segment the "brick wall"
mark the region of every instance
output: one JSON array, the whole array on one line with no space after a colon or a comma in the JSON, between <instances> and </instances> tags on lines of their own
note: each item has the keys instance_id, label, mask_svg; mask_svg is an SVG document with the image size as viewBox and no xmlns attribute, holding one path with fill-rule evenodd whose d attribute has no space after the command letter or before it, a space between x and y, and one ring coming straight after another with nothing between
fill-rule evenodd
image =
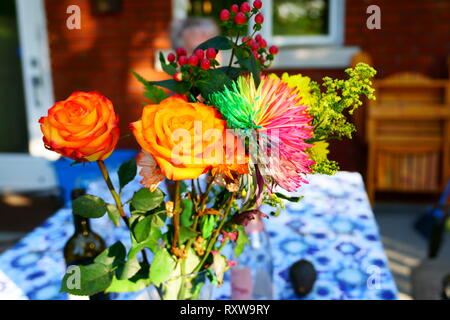
<instances>
[{"instance_id":1,"label":"brick wall","mask_svg":"<svg viewBox=\"0 0 450 320\"><path fill-rule=\"evenodd\" d=\"M142 87L128 71L134 70L148 78L161 79L166 76L153 69L154 54L160 49L170 47L168 27L171 19L171 8L170 1L136 0L130 0L122 1L122 11L112 15L92 15L89 0L45 0L55 95L56 100L65 99L71 92L81 90L96 90L107 96L113 101L116 111L120 114L122 134L130 133L128 123L136 120L140 116L142 97ZM66 12L67 7L73 4L79 5L81 10L81 30L68 30L66 26L66 20L69 15ZM137 146L130 137L119 142L122 147L130 147Z\"/></svg>"},{"instance_id":2,"label":"brick wall","mask_svg":"<svg viewBox=\"0 0 450 320\"><path fill-rule=\"evenodd\" d=\"M90 11L89 0L46 0L46 4L55 93L56 99L63 99L76 90L97 90L111 98L121 116L122 133L130 133L126 124L139 118L142 88L130 75L129 69L136 70L147 78L160 79L165 76L153 69L154 54L161 48L170 48L168 29L171 18L170 0L122 0L123 8L120 13L109 16L93 16ZM359 46L371 55L379 77L385 77L400 71L418 71L432 77L445 78L447 74L446 58L450 53L450 0L346 0L345 44ZM340 162L343 169L364 172L365 162L365 148L363 127L353 141L334 142L332 146L332 157ZM82 11L82 30L67 30L66 25L66 7L72 4L78 4ZM371 3L381 7L381 30L367 30L366 25L366 9ZM332 76L342 76L342 70L298 70L318 81L325 74ZM126 139L121 142L121 146L135 146L132 139Z\"/></svg>"},{"instance_id":3,"label":"brick wall","mask_svg":"<svg viewBox=\"0 0 450 320\"><path fill-rule=\"evenodd\" d=\"M399 71L414 71L423 73L431 77L442 78L448 78L446 59L450 52L450 0L364 0L347 0L345 38L346 36L346 44L359 46L371 54L375 65L379 70L379 76L384 77ZM364 27L367 15L365 12L367 5L376 4L381 8L381 30L369 30Z\"/></svg>"}]
</instances>

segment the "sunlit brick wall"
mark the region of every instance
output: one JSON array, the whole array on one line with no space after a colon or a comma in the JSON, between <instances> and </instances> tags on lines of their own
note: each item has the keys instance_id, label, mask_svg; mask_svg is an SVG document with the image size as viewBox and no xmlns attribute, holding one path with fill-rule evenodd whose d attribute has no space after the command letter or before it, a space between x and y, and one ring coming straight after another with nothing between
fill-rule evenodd
<instances>
[{"instance_id":1,"label":"sunlit brick wall","mask_svg":"<svg viewBox=\"0 0 450 320\"><path fill-rule=\"evenodd\" d=\"M450 52L450 0L346 0L346 14L345 43L349 45L357 45L371 54L375 66L379 71L379 77L385 77L400 71L411 71L420 72L434 78L448 78L448 72L446 60ZM366 8L373 3L381 8L381 30L370 30L366 28Z\"/></svg>"}]
</instances>

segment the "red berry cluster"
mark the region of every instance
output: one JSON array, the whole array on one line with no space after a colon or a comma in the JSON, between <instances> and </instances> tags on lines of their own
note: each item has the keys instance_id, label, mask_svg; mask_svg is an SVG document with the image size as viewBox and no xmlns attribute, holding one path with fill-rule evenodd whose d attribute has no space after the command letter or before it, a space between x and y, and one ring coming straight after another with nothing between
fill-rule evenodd
<instances>
[{"instance_id":1,"label":"red berry cluster","mask_svg":"<svg viewBox=\"0 0 450 320\"><path fill-rule=\"evenodd\" d=\"M201 73L199 69L207 71L213 66L214 67L219 64L215 59L217 55L217 51L213 48L209 48L205 50L198 49L189 57L185 48L177 48L175 53L168 53L167 59L170 65L178 70L173 76L174 80L179 81L199 75Z\"/></svg>"},{"instance_id":2,"label":"red berry cluster","mask_svg":"<svg viewBox=\"0 0 450 320\"><path fill-rule=\"evenodd\" d=\"M248 48L252 53L257 61L258 61L263 65L261 66L266 66L266 62L272 61L274 57L278 52L278 46L270 46L267 50L267 42L260 34L256 34L254 38L247 36L242 39L242 44Z\"/></svg>"},{"instance_id":3,"label":"red berry cluster","mask_svg":"<svg viewBox=\"0 0 450 320\"><path fill-rule=\"evenodd\" d=\"M239 26L247 23L252 16L254 16L255 23L258 25L262 24L264 21L264 17L262 13L259 13L259 9L261 9L262 5L262 0L255 0L253 3L253 9L248 2L243 2L240 6L236 4L232 5L229 10L224 8L220 13L220 20L225 23L227 27L232 27L233 23Z\"/></svg>"}]
</instances>

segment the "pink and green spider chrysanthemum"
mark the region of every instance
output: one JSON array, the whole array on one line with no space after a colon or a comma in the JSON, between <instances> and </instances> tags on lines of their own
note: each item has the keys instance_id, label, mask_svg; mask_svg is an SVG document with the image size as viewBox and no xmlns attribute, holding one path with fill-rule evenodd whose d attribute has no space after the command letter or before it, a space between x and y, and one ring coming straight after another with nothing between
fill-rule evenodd
<instances>
[{"instance_id":1,"label":"pink and green spider chrysanthemum","mask_svg":"<svg viewBox=\"0 0 450 320\"><path fill-rule=\"evenodd\" d=\"M213 94L209 97L212 104L219 109L229 128L237 130L238 134L247 144L251 158L255 165L256 176L264 178L264 183L270 188L274 185L278 185L288 191L295 191L306 181L303 176L311 172L310 166L314 164L306 150L312 146L305 141L313 137L313 128L311 124L312 119L307 110L308 106L303 106L296 89L289 88L287 84L276 78L262 77L260 83L257 87L252 76L241 76L228 88Z\"/></svg>"}]
</instances>

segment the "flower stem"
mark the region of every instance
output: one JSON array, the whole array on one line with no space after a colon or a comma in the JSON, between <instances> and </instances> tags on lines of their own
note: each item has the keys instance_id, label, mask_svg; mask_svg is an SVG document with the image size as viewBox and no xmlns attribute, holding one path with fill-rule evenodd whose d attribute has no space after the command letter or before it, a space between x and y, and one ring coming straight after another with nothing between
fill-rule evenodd
<instances>
[{"instance_id":1,"label":"flower stem","mask_svg":"<svg viewBox=\"0 0 450 320\"><path fill-rule=\"evenodd\" d=\"M234 46L233 46L231 54L231 56L227 71L227 76L229 76L231 70L232 64L234 58L235 52L235 48L237 47L239 38L240 32L238 31Z\"/></svg>"},{"instance_id":2,"label":"flower stem","mask_svg":"<svg viewBox=\"0 0 450 320\"><path fill-rule=\"evenodd\" d=\"M112 183L107 169L103 161L98 159L97 163L102 173L104 179L111 194L112 195L120 214L122 218L127 218L126 223L128 227L128 220L125 213L123 209L123 206L120 197L117 193Z\"/></svg>"},{"instance_id":3,"label":"flower stem","mask_svg":"<svg viewBox=\"0 0 450 320\"><path fill-rule=\"evenodd\" d=\"M213 183L216 177L216 175L212 176L211 175L211 179L209 182L205 191L202 195L200 202L199 209L201 213L205 208L206 204L206 203L208 199L208 195L212 188ZM198 212L197 214L199 214Z\"/></svg>"},{"instance_id":4,"label":"flower stem","mask_svg":"<svg viewBox=\"0 0 450 320\"><path fill-rule=\"evenodd\" d=\"M175 185L174 206L173 218L174 230L174 235L171 250L174 255L177 255L176 249L177 245L180 246L179 240L180 220L181 203L180 192L180 181L175 181Z\"/></svg>"},{"instance_id":5,"label":"flower stem","mask_svg":"<svg viewBox=\"0 0 450 320\"><path fill-rule=\"evenodd\" d=\"M98 159L97 163L104 179L111 194L112 195L118 210L126 226L127 226L129 230L130 228L129 220L124 211L120 196L119 195L116 191L112 183L110 178L109 173L103 161ZM148 264L148 260L146 254L146 253L143 248L142 253L142 254L144 262Z\"/></svg>"},{"instance_id":6,"label":"flower stem","mask_svg":"<svg viewBox=\"0 0 450 320\"><path fill-rule=\"evenodd\" d=\"M206 261L218 238L226 222L227 218L231 211L231 207L233 202L235 198L235 192L233 192L230 197L228 201L226 209L222 220L219 226L215 231L209 243L208 243L206 251L202 259L195 269L194 269L193 273L197 273L202 267Z\"/></svg>"}]
</instances>

